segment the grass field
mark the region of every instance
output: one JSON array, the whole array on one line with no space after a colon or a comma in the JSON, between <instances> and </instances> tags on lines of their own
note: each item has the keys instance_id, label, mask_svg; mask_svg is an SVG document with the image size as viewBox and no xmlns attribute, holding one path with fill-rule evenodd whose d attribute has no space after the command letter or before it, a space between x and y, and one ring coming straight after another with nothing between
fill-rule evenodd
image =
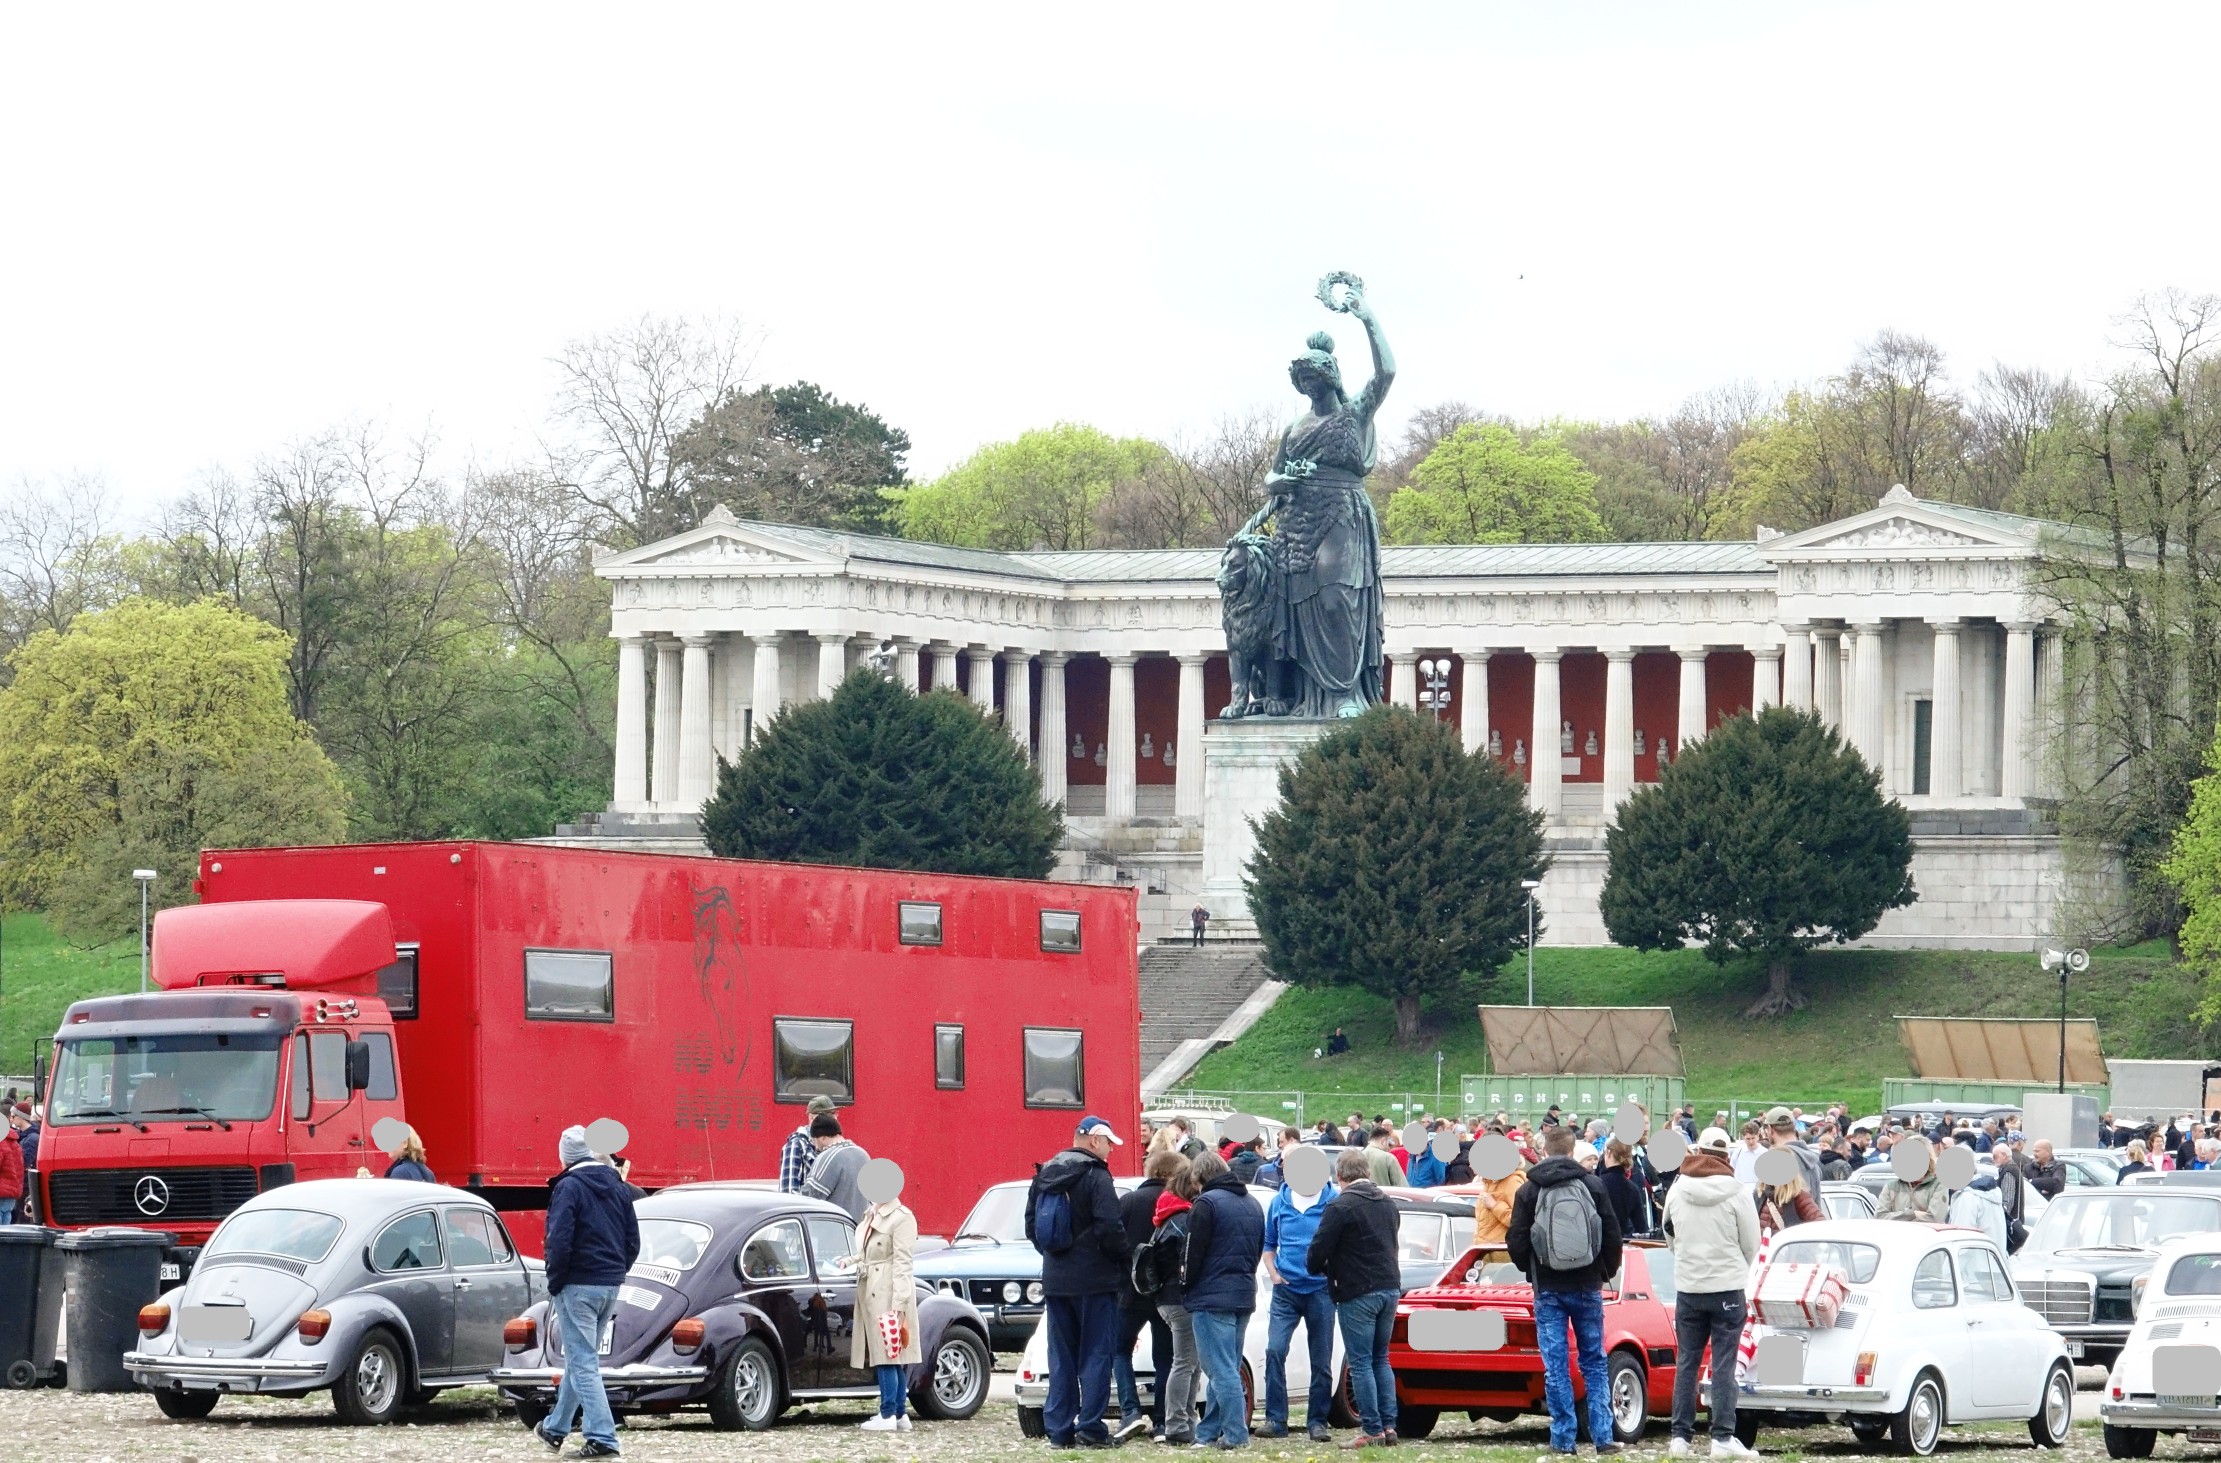
<instances>
[{"instance_id":1,"label":"grass field","mask_svg":"<svg viewBox=\"0 0 2221 1463\"><path fill-rule=\"evenodd\" d=\"M85 997L136 990L139 974L137 935L94 950L81 950L56 937L40 914L10 911L0 923L0 1073L19 1076L31 1073L33 1040L53 1034L67 1005Z\"/></svg>"},{"instance_id":2,"label":"grass field","mask_svg":"<svg viewBox=\"0 0 2221 1463\"><path fill-rule=\"evenodd\" d=\"M1693 951L1650 954L1608 949L1540 949L1534 962L1537 1004L1672 1006L1686 1065L1687 1093L1701 1108L1737 1098L1878 1100L1883 1079L1911 1074L1893 1019L1896 1015L2056 1017L2058 986L2031 955L1978 952L1836 950L1809 955L1800 973L1806 1008L1778 1020L1748 1021L1739 1014L1761 991L1764 976L1753 966L1714 967ZM1517 960L1493 978L1473 980L1458 996L1429 1005L1430 1032L1418 1046L1398 1049L1388 1002L1351 989L1290 990L1239 1042L1206 1058L1185 1086L1208 1090L1432 1094L1439 1048L1446 1090L1463 1074L1488 1071L1475 1005L1525 1002L1525 964ZM2169 963L2164 945L2093 951L2093 968L2070 985L2069 1014L2098 1019L2104 1052L2116 1057L2191 1057L2221 1051L2189 1018L2199 995L2191 978ZM1352 1037L1353 1051L1328 1060L1311 1055L1337 1024Z\"/></svg>"}]
</instances>

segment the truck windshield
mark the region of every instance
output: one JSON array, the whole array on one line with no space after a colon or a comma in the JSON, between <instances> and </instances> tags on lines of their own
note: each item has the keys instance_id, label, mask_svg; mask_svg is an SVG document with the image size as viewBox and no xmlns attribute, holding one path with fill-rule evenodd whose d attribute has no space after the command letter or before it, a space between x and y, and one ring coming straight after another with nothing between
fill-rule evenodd
<instances>
[{"instance_id":1,"label":"truck windshield","mask_svg":"<svg viewBox=\"0 0 2221 1463\"><path fill-rule=\"evenodd\" d=\"M272 1037L177 1032L61 1041L48 1122L66 1125L128 1120L138 1123L266 1119L272 1112L276 1090L280 1039Z\"/></svg>"}]
</instances>

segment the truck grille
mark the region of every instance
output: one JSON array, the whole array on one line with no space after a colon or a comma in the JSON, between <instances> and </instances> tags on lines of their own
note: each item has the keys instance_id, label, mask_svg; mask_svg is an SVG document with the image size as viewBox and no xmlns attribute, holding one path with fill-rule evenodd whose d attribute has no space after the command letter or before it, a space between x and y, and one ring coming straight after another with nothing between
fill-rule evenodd
<instances>
[{"instance_id":1,"label":"truck grille","mask_svg":"<svg viewBox=\"0 0 2221 1463\"><path fill-rule=\"evenodd\" d=\"M154 1227L177 1221L221 1220L258 1191L255 1169L243 1167L141 1168L66 1170L46 1175L54 1222L65 1225L121 1223Z\"/></svg>"},{"instance_id":2,"label":"truck grille","mask_svg":"<svg viewBox=\"0 0 2221 1463\"><path fill-rule=\"evenodd\" d=\"M2032 1280L2020 1282L2019 1288L2024 1303L2043 1317L2048 1324L2087 1324L2092 1318L2094 1287L2088 1280Z\"/></svg>"}]
</instances>

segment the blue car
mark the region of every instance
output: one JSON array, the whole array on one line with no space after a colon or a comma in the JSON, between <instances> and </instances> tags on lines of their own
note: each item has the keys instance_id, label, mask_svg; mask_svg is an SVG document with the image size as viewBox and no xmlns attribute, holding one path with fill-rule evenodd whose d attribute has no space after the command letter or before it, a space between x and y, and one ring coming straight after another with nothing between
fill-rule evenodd
<instances>
[{"instance_id":1,"label":"blue car","mask_svg":"<svg viewBox=\"0 0 2221 1463\"><path fill-rule=\"evenodd\" d=\"M947 1248L919 1254L913 1263L916 1280L937 1291L971 1303L988 1321L991 1345L998 1351L1022 1351L1043 1313L1040 1254L1024 1236L1024 1211L1029 1181L1016 1181L993 1186L984 1192ZM1113 1182L1121 1195L1135 1187L1139 1179L1120 1177Z\"/></svg>"}]
</instances>

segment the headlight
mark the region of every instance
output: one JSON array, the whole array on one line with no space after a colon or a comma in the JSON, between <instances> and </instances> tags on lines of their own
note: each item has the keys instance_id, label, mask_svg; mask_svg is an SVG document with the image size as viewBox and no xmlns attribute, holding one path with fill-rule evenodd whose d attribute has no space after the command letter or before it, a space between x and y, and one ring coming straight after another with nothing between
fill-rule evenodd
<instances>
[{"instance_id":1,"label":"headlight","mask_svg":"<svg viewBox=\"0 0 2221 1463\"><path fill-rule=\"evenodd\" d=\"M1042 1283L1037 1281L1029 1284L1026 1288L1026 1299L1033 1303L1040 1303L1043 1299L1044 1292Z\"/></svg>"},{"instance_id":2,"label":"headlight","mask_svg":"<svg viewBox=\"0 0 2221 1463\"><path fill-rule=\"evenodd\" d=\"M1005 1282L1001 1291L1003 1302L1008 1303L1015 1303L1019 1301L1023 1293L1023 1288L1019 1282L1013 1280Z\"/></svg>"}]
</instances>

